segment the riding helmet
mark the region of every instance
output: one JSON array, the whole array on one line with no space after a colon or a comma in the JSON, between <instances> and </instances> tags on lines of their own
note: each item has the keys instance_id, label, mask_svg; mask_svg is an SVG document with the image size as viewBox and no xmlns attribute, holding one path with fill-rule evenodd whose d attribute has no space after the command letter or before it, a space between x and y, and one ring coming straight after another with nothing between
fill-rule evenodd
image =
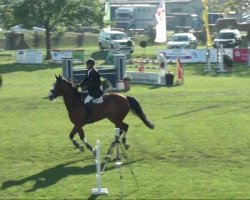
<instances>
[{"instance_id":1,"label":"riding helmet","mask_svg":"<svg viewBox=\"0 0 250 200\"><path fill-rule=\"evenodd\" d=\"M90 64L88 65L94 66L95 64L95 63L94 59L90 58L86 61L86 64Z\"/></svg>"}]
</instances>

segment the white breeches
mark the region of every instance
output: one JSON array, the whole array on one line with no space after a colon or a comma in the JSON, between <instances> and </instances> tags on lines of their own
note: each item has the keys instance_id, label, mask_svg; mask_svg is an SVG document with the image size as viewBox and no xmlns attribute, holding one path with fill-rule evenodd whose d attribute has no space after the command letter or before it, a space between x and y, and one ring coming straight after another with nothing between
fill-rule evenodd
<instances>
[{"instance_id":1,"label":"white breeches","mask_svg":"<svg viewBox=\"0 0 250 200\"><path fill-rule=\"evenodd\" d=\"M94 99L95 98L89 95L85 98L84 103L85 104L86 104L90 102L92 99L93 101L93 103L98 104L103 102L103 98L101 97Z\"/></svg>"},{"instance_id":2,"label":"white breeches","mask_svg":"<svg viewBox=\"0 0 250 200\"><path fill-rule=\"evenodd\" d=\"M89 103L93 98L94 100L94 97L93 97L89 95L85 98L84 103L85 104Z\"/></svg>"}]
</instances>

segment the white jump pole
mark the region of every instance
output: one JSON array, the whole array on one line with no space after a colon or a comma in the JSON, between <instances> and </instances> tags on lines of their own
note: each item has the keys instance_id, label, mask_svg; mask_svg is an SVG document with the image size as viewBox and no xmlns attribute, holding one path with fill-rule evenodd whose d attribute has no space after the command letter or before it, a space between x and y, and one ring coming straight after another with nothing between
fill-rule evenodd
<instances>
[{"instance_id":1,"label":"white jump pole","mask_svg":"<svg viewBox=\"0 0 250 200\"><path fill-rule=\"evenodd\" d=\"M211 53L209 48L208 47L207 45L206 47L206 65L207 63L206 68L206 72L211 72L211 64L210 53Z\"/></svg>"},{"instance_id":2,"label":"white jump pole","mask_svg":"<svg viewBox=\"0 0 250 200\"><path fill-rule=\"evenodd\" d=\"M91 189L91 193L94 195L99 195L108 194L108 189L106 188L101 188L101 172L100 155L100 140L97 140L96 143L96 168L97 172L96 174L97 184L97 188L95 188Z\"/></svg>"},{"instance_id":3,"label":"white jump pole","mask_svg":"<svg viewBox=\"0 0 250 200\"><path fill-rule=\"evenodd\" d=\"M157 58L158 60L160 65L159 66L160 72L159 70L160 76L159 84L162 85L166 85L166 80L165 76L167 71L167 61L164 56L163 53L159 53L157 54Z\"/></svg>"},{"instance_id":4,"label":"white jump pole","mask_svg":"<svg viewBox=\"0 0 250 200\"><path fill-rule=\"evenodd\" d=\"M217 56L218 56L219 60L218 58L219 61L218 62L218 72L225 72L224 67L224 59L223 61L224 53L223 44L220 44L219 52Z\"/></svg>"}]
</instances>

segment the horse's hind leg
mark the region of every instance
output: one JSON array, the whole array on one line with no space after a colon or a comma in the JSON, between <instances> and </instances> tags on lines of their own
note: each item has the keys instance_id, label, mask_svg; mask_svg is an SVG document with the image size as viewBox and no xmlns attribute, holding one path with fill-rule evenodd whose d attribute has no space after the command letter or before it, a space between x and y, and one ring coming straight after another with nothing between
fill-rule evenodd
<instances>
[{"instance_id":1,"label":"horse's hind leg","mask_svg":"<svg viewBox=\"0 0 250 200\"><path fill-rule=\"evenodd\" d=\"M129 127L129 125L123 122L124 117L120 118L119 118L109 117L111 118L107 118L114 124L115 124L115 127L120 129L120 136L122 140L123 146L124 144L125 149L128 149L129 147L126 136L127 136L127 132ZM126 116L125 114L124 116Z\"/></svg>"},{"instance_id":2,"label":"horse's hind leg","mask_svg":"<svg viewBox=\"0 0 250 200\"><path fill-rule=\"evenodd\" d=\"M129 125L123 122L122 122L117 126L115 127L120 128L120 134L122 142L125 148L126 149L130 148L129 147L127 140L127 133L129 126Z\"/></svg>"},{"instance_id":3,"label":"horse's hind leg","mask_svg":"<svg viewBox=\"0 0 250 200\"><path fill-rule=\"evenodd\" d=\"M74 126L69 136L70 138L70 139L75 147L76 148L77 148L81 151L83 151L83 146L80 145L74 138L74 137L77 132L77 130L75 126Z\"/></svg>"},{"instance_id":4,"label":"horse's hind leg","mask_svg":"<svg viewBox=\"0 0 250 200\"><path fill-rule=\"evenodd\" d=\"M85 136L84 132L82 128L79 128L78 131L77 131L82 142L86 147L86 148L92 152L93 154L94 156L96 152L95 150L87 141L85 137Z\"/></svg>"}]
</instances>

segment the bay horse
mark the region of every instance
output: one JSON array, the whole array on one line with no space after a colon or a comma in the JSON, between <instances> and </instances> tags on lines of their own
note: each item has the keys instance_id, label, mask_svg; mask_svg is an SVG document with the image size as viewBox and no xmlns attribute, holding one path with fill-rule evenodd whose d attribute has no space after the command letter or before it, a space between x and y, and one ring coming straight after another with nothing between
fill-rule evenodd
<instances>
[{"instance_id":1,"label":"bay horse","mask_svg":"<svg viewBox=\"0 0 250 200\"><path fill-rule=\"evenodd\" d=\"M129 125L123 122L124 119L130 110L137 116L141 119L144 124L152 130L155 126L148 120L136 98L129 96L126 97L120 94L116 93L111 93L103 95L103 102L99 104L95 104L92 109L91 112L93 122L95 122L106 118L112 122L115 126L115 127L120 129L120 136L122 136L122 143L127 150L128 146L126 136L127 130L128 132ZM58 77L55 74L56 80L51 89L48 95L48 99L51 101L60 96L63 98L66 107L68 112L69 118L74 125L74 126L69 136L74 146L83 152L83 148L74 138L75 134L78 133L83 145L95 155L95 150L87 141L83 130L83 126L87 124L87 114L85 106L81 99L81 94L72 82L59 75Z\"/></svg>"}]
</instances>

